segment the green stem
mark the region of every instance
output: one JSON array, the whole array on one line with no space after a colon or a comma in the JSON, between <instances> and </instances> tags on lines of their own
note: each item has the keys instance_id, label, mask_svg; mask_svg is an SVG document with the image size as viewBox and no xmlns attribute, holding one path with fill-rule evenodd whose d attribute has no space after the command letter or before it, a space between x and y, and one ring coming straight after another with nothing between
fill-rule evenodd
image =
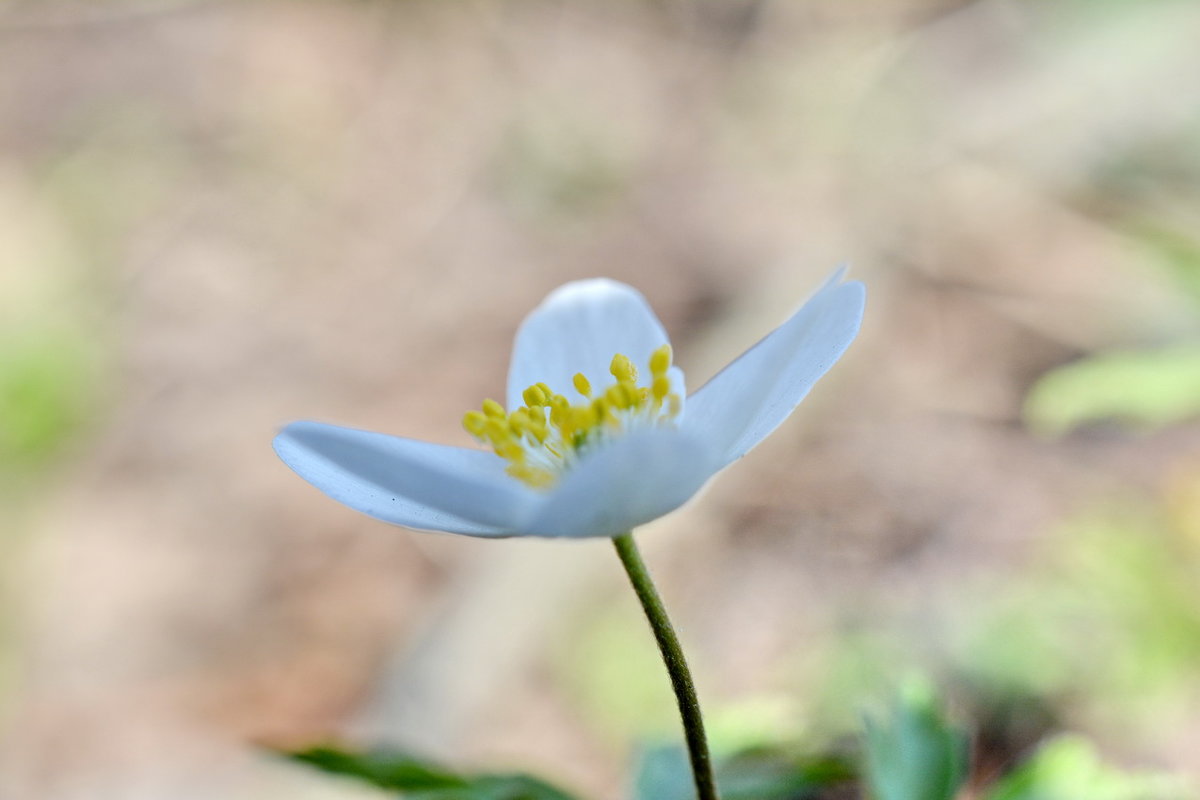
<instances>
[{"instance_id":1,"label":"green stem","mask_svg":"<svg viewBox=\"0 0 1200 800\"><path fill-rule=\"evenodd\" d=\"M719 800L697 695L683 652L663 603L630 532L613 538L613 543L648 619L669 674L682 719L698 800Z\"/></svg>"}]
</instances>

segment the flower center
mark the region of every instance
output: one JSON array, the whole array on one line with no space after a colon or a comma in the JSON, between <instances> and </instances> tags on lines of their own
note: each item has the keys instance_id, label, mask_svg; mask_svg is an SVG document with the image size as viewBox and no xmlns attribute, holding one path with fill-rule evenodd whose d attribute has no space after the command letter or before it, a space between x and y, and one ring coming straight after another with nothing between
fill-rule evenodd
<instances>
[{"instance_id":1,"label":"flower center","mask_svg":"<svg viewBox=\"0 0 1200 800\"><path fill-rule=\"evenodd\" d=\"M543 382L527 387L521 395L526 404L508 414L496 400L484 400L481 411L468 411L463 418L463 427L478 440L491 446L497 454L509 462L508 474L535 488L549 488L587 450L620 435L631 427L644 424L674 425L682 408L681 396L674 390L669 374L672 355L670 345L663 345L652 353L648 365L651 375L649 385L639 386L637 369L628 357L619 353L613 356L609 370L616 381L595 395L589 381L581 372L574 375L573 384L581 399L574 403L564 395L556 394Z\"/></svg>"}]
</instances>

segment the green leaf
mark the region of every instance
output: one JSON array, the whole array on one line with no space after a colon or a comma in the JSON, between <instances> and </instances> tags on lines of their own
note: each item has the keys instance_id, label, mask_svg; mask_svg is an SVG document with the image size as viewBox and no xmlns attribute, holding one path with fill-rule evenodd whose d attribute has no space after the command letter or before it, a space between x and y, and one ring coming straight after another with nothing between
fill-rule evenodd
<instances>
[{"instance_id":1,"label":"green leaf","mask_svg":"<svg viewBox=\"0 0 1200 800\"><path fill-rule=\"evenodd\" d=\"M357 754L331 747L318 747L291 754L291 758L315 767L325 772L359 778L375 786L386 789L413 790L463 788L470 786L468 780L442 767L404 753L389 751L375 751Z\"/></svg>"},{"instance_id":2,"label":"green leaf","mask_svg":"<svg viewBox=\"0 0 1200 800\"><path fill-rule=\"evenodd\" d=\"M803 800L816 797L820 790L839 785L854 779L854 770L846 760L835 756L804 758L777 747L759 747L742 751L717 763L716 776L722 800ZM633 800L695 800L694 780L686 752L682 747L671 745L644 749L636 764Z\"/></svg>"},{"instance_id":3,"label":"green leaf","mask_svg":"<svg viewBox=\"0 0 1200 800\"><path fill-rule=\"evenodd\" d=\"M757 748L739 754L720 763L717 778L723 800L799 800L818 797L821 790L841 785L854 779L855 771L846 760L833 755L814 759L800 758L776 748Z\"/></svg>"},{"instance_id":4,"label":"green leaf","mask_svg":"<svg viewBox=\"0 0 1200 800\"><path fill-rule=\"evenodd\" d=\"M968 741L964 732L951 726L942 716L931 688L921 682L908 685L894 706L890 718L881 723L868 718L866 722L865 773L872 796L879 800L951 800L966 780L968 765Z\"/></svg>"},{"instance_id":5,"label":"green leaf","mask_svg":"<svg viewBox=\"0 0 1200 800\"><path fill-rule=\"evenodd\" d=\"M1036 432L1048 435L1059 435L1079 426L1103 420L1113 420L1141 427L1157 428L1184 421L1200 415L1200 345L1182 345L1162 350L1098 354L1048 372L1033 387L1026 400L1025 419Z\"/></svg>"},{"instance_id":6,"label":"green leaf","mask_svg":"<svg viewBox=\"0 0 1200 800\"><path fill-rule=\"evenodd\" d=\"M572 796L539 779L519 774L490 774L468 777L453 772L437 764L397 751L378 750L360 754L332 747L318 747L289 755L294 759L328 773L356 778L378 788L401 791L407 800L575 800Z\"/></svg>"},{"instance_id":7,"label":"green leaf","mask_svg":"<svg viewBox=\"0 0 1200 800\"><path fill-rule=\"evenodd\" d=\"M575 800L572 796L541 780L525 775L486 775L473 780L467 788L466 792L460 795L454 792L441 792L429 795L429 800L456 800L460 797L464 800Z\"/></svg>"},{"instance_id":8,"label":"green leaf","mask_svg":"<svg viewBox=\"0 0 1200 800\"><path fill-rule=\"evenodd\" d=\"M687 754L683 748L674 744L643 749L635 760L633 794L634 800L694 800L695 794L693 779Z\"/></svg>"},{"instance_id":9,"label":"green leaf","mask_svg":"<svg viewBox=\"0 0 1200 800\"><path fill-rule=\"evenodd\" d=\"M1127 773L1104 767L1091 744L1076 736L1062 736L1042 746L1033 758L993 786L986 796L986 800L1180 800L1192 796L1180 781L1164 775Z\"/></svg>"}]
</instances>

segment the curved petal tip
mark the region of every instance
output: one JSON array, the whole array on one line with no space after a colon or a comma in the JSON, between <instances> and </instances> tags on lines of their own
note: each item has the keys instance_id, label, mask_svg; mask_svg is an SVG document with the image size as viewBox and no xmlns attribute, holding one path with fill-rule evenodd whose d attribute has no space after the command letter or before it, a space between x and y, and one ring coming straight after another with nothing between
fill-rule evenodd
<instances>
[{"instance_id":1,"label":"curved petal tip","mask_svg":"<svg viewBox=\"0 0 1200 800\"><path fill-rule=\"evenodd\" d=\"M818 381L844 353L859 331L865 307L866 287L859 281L842 282L847 270L844 266L833 273L816 293L789 319L736 359L689 398L685 427L695 435L707 437L722 455L722 466L744 455L784 421Z\"/></svg>"}]
</instances>

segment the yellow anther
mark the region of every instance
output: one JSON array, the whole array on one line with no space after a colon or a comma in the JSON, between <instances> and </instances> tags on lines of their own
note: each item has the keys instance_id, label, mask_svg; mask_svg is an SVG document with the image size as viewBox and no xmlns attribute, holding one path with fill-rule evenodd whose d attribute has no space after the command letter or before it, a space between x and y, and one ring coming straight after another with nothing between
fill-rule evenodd
<instances>
[{"instance_id":1,"label":"yellow anther","mask_svg":"<svg viewBox=\"0 0 1200 800\"><path fill-rule=\"evenodd\" d=\"M641 406L647 390L632 384L624 384L624 390L628 397L628 401L630 408L637 409Z\"/></svg>"},{"instance_id":2,"label":"yellow anther","mask_svg":"<svg viewBox=\"0 0 1200 800\"><path fill-rule=\"evenodd\" d=\"M565 400L560 404L556 403L551 409L550 414L550 423L558 427L563 426L569 418L571 407Z\"/></svg>"},{"instance_id":3,"label":"yellow anther","mask_svg":"<svg viewBox=\"0 0 1200 800\"><path fill-rule=\"evenodd\" d=\"M594 412L596 423L616 423L617 419L614 413L612 404L603 397L597 397L592 402L591 407Z\"/></svg>"},{"instance_id":4,"label":"yellow anther","mask_svg":"<svg viewBox=\"0 0 1200 800\"><path fill-rule=\"evenodd\" d=\"M483 412L487 417L500 419L505 417L505 412L503 407L496 401L492 399L485 399L482 405Z\"/></svg>"},{"instance_id":5,"label":"yellow anther","mask_svg":"<svg viewBox=\"0 0 1200 800\"><path fill-rule=\"evenodd\" d=\"M629 427L647 424L670 424L682 411L682 398L675 392L670 377L671 349L665 344L651 354L648 364L652 378L643 387L637 384L638 372L632 361L623 354L616 354L609 364L615 381L597 389L595 396L590 382L582 372L573 376L572 385L582 399L557 394L544 382L531 384L520 395L525 404L508 413L496 400L484 400L481 411L469 411L463 418L463 425L473 435L490 445L496 454L508 462L508 474L536 489L554 485L562 473L586 452L603 444Z\"/></svg>"},{"instance_id":6,"label":"yellow anther","mask_svg":"<svg viewBox=\"0 0 1200 800\"><path fill-rule=\"evenodd\" d=\"M637 377L637 371L631 360L625 355L618 353L613 358L610 365L610 372L619 382L623 382L627 381L636 383Z\"/></svg>"},{"instance_id":7,"label":"yellow anther","mask_svg":"<svg viewBox=\"0 0 1200 800\"><path fill-rule=\"evenodd\" d=\"M479 438L483 438L487 419L484 414L478 411L468 411L464 416L462 422L464 428L475 437Z\"/></svg>"},{"instance_id":8,"label":"yellow anther","mask_svg":"<svg viewBox=\"0 0 1200 800\"><path fill-rule=\"evenodd\" d=\"M533 433L537 428L546 428L546 416L542 413L541 409L534 409L526 408L521 416L521 426L526 432Z\"/></svg>"},{"instance_id":9,"label":"yellow anther","mask_svg":"<svg viewBox=\"0 0 1200 800\"><path fill-rule=\"evenodd\" d=\"M664 374L657 374L654 379L651 389L651 393L655 401L659 403L670 393L671 385L669 378Z\"/></svg>"},{"instance_id":10,"label":"yellow anther","mask_svg":"<svg viewBox=\"0 0 1200 800\"><path fill-rule=\"evenodd\" d=\"M508 441L496 447L496 453L507 460L519 462L524 460L525 452L521 445L513 441Z\"/></svg>"},{"instance_id":11,"label":"yellow anther","mask_svg":"<svg viewBox=\"0 0 1200 800\"><path fill-rule=\"evenodd\" d=\"M600 418L600 413L595 406L596 403L603 403L598 399L591 404L586 406L574 407L570 408L569 426L574 432L588 429L594 426Z\"/></svg>"},{"instance_id":12,"label":"yellow anther","mask_svg":"<svg viewBox=\"0 0 1200 800\"><path fill-rule=\"evenodd\" d=\"M485 427L485 435L496 445L511 440L511 432L506 422L493 417L486 420Z\"/></svg>"},{"instance_id":13,"label":"yellow anther","mask_svg":"<svg viewBox=\"0 0 1200 800\"><path fill-rule=\"evenodd\" d=\"M612 408L623 410L628 410L637 406L638 398L636 387L626 382L620 382L609 387L606 391L604 397L606 405Z\"/></svg>"},{"instance_id":14,"label":"yellow anther","mask_svg":"<svg viewBox=\"0 0 1200 800\"><path fill-rule=\"evenodd\" d=\"M512 476L535 488L545 488L551 486L555 481L555 475L548 470L523 464L515 464L508 467L506 472Z\"/></svg>"},{"instance_id":15,"label":"yellow anther","mask_svg":"<svg viewBox=\"0 0 1200 800\"><path fill-rule=\"evenodd\" d=\"M625 396L622 390L622 384L618 383L612 385L607 388L604 394L603 402L606 406L610 406L619 409L625 408Z\"/></svg>"},{"instance_id":16,"label":"yellow anther","mask_svg":"<svg viewBox=\"0 0 1200 800\"><path fill-rule=\"evenodd\" d=\"M668 397L668 405L669 415L672 417L677 417L682 410L682 401L679 395L675 393L671 393Z\"/></svg>"},{"instance_id":17,"label":"yellow anther","mask_svg":"<svg viewBox=\"0 0 1200 800\"><path fill-rule=\"evenodd\" d=\"M670 367L672 359L672 347L668 344L664 344L655 350L650 357L649 366L652 374L656 377L665 375Z\"/></svg>"},{"instance_id":18,"label":"yellow anther","mask_svg":"<svg viewBox=\"0 0 1200 800\"><path fill-rule=\"evenodd\" d=\"M634 384L623 384L629 408L636 410L642 406L644 400L649 391L643 387L639 387Z\"/></svg>"}]
</instances>

